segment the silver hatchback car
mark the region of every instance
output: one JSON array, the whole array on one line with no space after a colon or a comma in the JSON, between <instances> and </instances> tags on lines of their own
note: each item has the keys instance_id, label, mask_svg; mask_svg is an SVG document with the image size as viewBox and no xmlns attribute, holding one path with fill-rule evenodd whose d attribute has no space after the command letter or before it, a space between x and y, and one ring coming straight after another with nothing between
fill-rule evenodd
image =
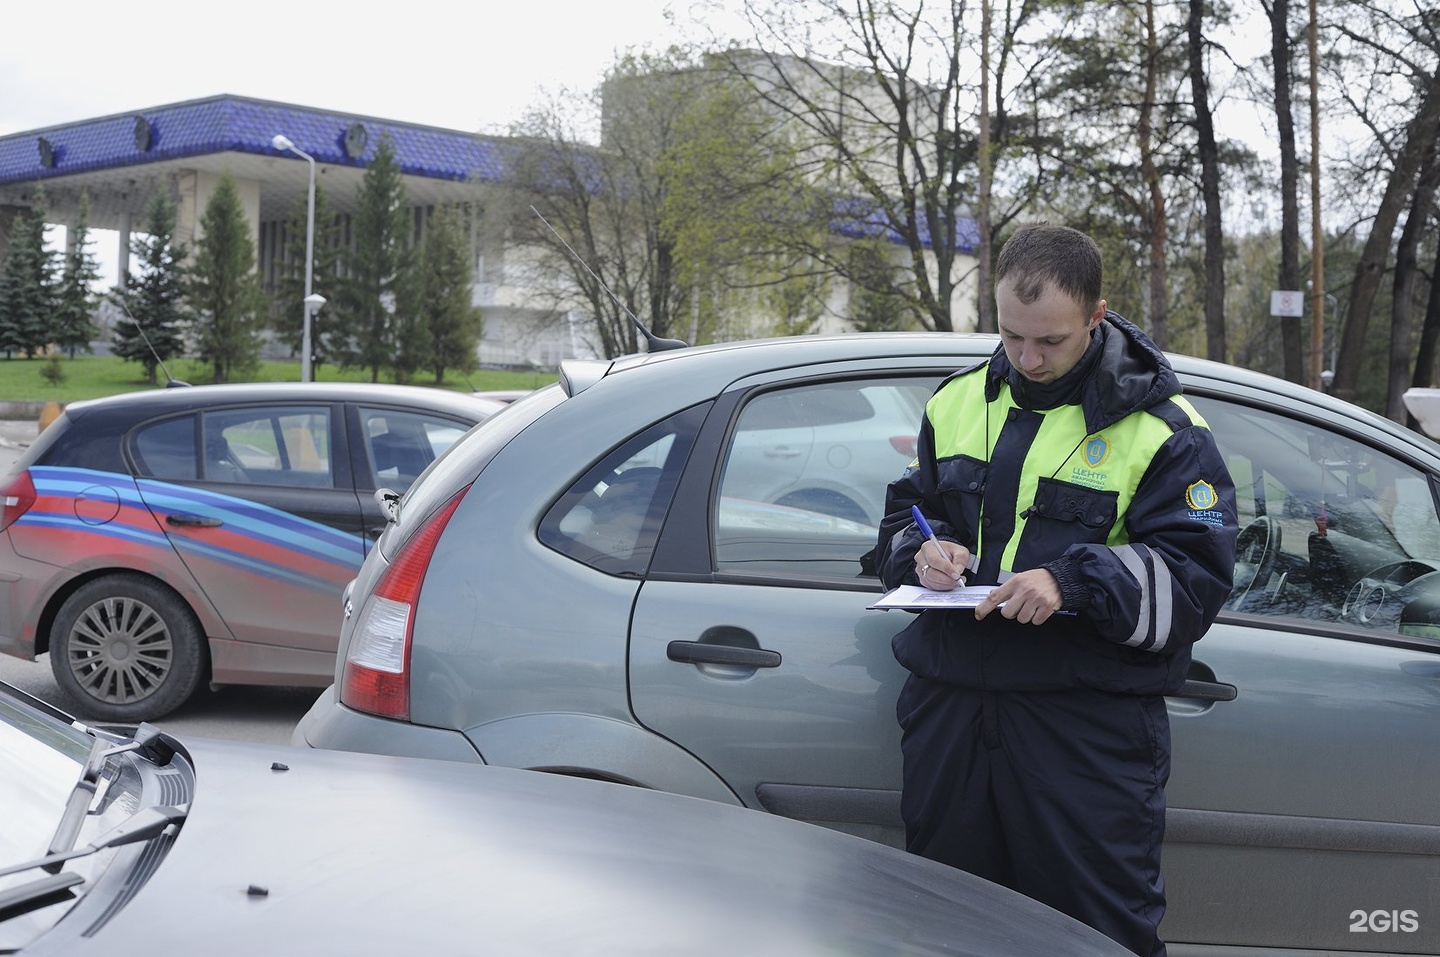
<instances>
[{"instance_id":1,"label":"silver hatchback car","mask_svg":"<svg viewBox=\"0 0 1440 957\"><path fill-rule=\"evenodd\" d=\"M389 499L392 522L349 590L335 682L297 727L296 742L314 747L419 755L595 777L752 807L899 844L900 749L893 704L904 676L889 647L909 613L866 610L881 590L870 563L875 517L762 482L780 446L824 467L807 472L838 488L883 484L874 452L894 429L885 416L860 414L883 394L914 413L944 375L995 350L993 336L898 334L799 338L698 348L564 367L561 383L521 400L450 449L403 498ZM1197 647L1189 684L1170 704L1174 750L1165 859L1170 906L1161 932L1177 956L1218 950L1440 953L1440 445L1351 405L1271 377L1187 357L1174 357L1189 396L1210 423L1238 486L1242 529L1235 591L1218 621Z\"/></svg>"}]
</instances>

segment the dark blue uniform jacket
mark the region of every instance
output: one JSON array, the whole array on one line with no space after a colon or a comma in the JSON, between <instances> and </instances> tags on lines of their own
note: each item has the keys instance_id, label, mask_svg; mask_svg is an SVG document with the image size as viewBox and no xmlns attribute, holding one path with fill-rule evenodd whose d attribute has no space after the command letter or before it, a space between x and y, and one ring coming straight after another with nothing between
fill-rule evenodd
<instances>
[{"instance_id":1,"label":"dark blue uniform jacket","mask_svg":"<svg viewBox=\"0 0 1440 957\"><path fill-rule=\"evenodd\" d=\"M1209 430L1178 397L1181 385L1164 355L1132 324L1112 312L1099 324L1080 366L1086 370L1081 387L1066 400L1083 408L1086 432L1096 434L1131 415L1154 415L1171 430L1151 459L1123 517L1123 545L1067 540L1066 527L1080 533L1082 522L1050 522L1043 533L1026 533L1011 570L996 565L1004 543L994 538L1022 533L1030 519L1019 513L1040 501L1017 503L1018 467L1001 461L936 461L936 437L948 424L923 419L916 464L890 485L876 553L879 575L887 588L916 583L913 559L924 539L911 520L910 507L918 504L940 538L960 542L975 552L980 541L979 514L989 517L976 584L996 583L1005 573L1036 567L1049 568L1061 586L1064 611L1039 626L1006 620L998 610L979 622L967 611L923 611L892 642L897 660L915 675L967 687L998 690L1043 691L1083 687L1128 694L1163 694L1178 691L1187 676L1191 644L1204 634L1231 590L1237 528L1233 484ZM939 390L961 375L984 375L987 405L1013 386L1023 407L1025 389L1001 347L985 364L955 373ZM1040 491L1085 500L1088 490L1050 481ZM1015 441L1006 439L1007 421L989 446L1015 458ZM1186 492L1198 484L1213 491L1212 500L1197 502ZM981 496L956 491L979 486Z\"/></svg>"}]
</instances>

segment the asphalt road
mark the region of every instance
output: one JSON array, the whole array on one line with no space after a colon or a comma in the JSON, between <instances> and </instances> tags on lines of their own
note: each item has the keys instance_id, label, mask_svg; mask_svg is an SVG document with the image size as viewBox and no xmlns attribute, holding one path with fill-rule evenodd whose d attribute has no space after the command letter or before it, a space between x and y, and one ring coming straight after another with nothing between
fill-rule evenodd
<instances>
[{"instance_id":1,"label":"asphalt road","mask_svg":"<svg viewBox=\"0 0 1440 957\"><path fill-rule=\"evenodd\" d=\"M287 745L295 724L318 696L320 689L308 688L229 687L201 690L188 704L152 724L179 736L201 736ZM65 710L81 721L89 720L82 705L64 694L53 679L48 654L34 661L27 661L0 654L0 679ZM8 475L12 466L38 434L38 423L33 420L0 419L0 476Z\"/></svg>"}]
</instances>

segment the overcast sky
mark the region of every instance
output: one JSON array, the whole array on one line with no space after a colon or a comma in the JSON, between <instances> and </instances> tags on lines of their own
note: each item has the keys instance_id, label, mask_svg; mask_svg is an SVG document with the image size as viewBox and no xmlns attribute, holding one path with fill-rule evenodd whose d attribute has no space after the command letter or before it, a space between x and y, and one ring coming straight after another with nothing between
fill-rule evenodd
<instances>
[{"instance_id":1,"label":"overcast sky","mask_svg":"<svg viewBox=\"0 0 1440 957\"><path fill-rule=\"evenodd\" d=\"M238 0L226 3L181 3L176 0L70 0L61 4L8 0L2 16L6 49L0 56L0 136L221 94L230 94L471 132L502 133L529 108L564 90L589 92L621 53L690 40L746 34L737 14L744 0L451 0L329 0ZM1225 131L1263 144L1269 138L1254 108L1242 107ZM101 243L102 267L113 272L107 241ZM1262 29L1231 38L1261 43Z\"/></svg>"},{"instance_id":2,"label":"overcast sky","mask_svg":"<svg viewBox=\"0 0 1440 957\"><path fill-rule=\"evenodd\" d=\"M620 52L644 46L662 47L693 31L705 3L694 0L487 0L465 3L448 0L330 0L242 0L226 3L161 0L71 0L59 4L14 0L4 5L5 50L0 56L0 135L222 94L231 94L474 132L502 132L546 91L591 89Z\"/></svg>"}]
</instances>

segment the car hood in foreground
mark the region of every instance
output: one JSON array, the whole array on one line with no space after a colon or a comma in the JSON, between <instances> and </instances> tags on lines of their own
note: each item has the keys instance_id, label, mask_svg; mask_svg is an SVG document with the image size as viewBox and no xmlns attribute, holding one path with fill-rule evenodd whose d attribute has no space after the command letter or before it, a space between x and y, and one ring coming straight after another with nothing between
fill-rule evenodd
<instances>
[{"instance_id":1,"label":"car hood in foreground","mask_svg":"<svg viewBox=\"0 0 1440 957\"><path fill-rule=\"evenodd\" d=\"M784 954L1118 955L1125 951L1087 927L1009 891L949 868L833 831L720 804L591 781L453 763L214 741L188 741L198 792L172 849L134 899L86 937L66 919L24 953L113 954L459 953L624 955L645 954Z\"/></svg>"}]
</instances>

